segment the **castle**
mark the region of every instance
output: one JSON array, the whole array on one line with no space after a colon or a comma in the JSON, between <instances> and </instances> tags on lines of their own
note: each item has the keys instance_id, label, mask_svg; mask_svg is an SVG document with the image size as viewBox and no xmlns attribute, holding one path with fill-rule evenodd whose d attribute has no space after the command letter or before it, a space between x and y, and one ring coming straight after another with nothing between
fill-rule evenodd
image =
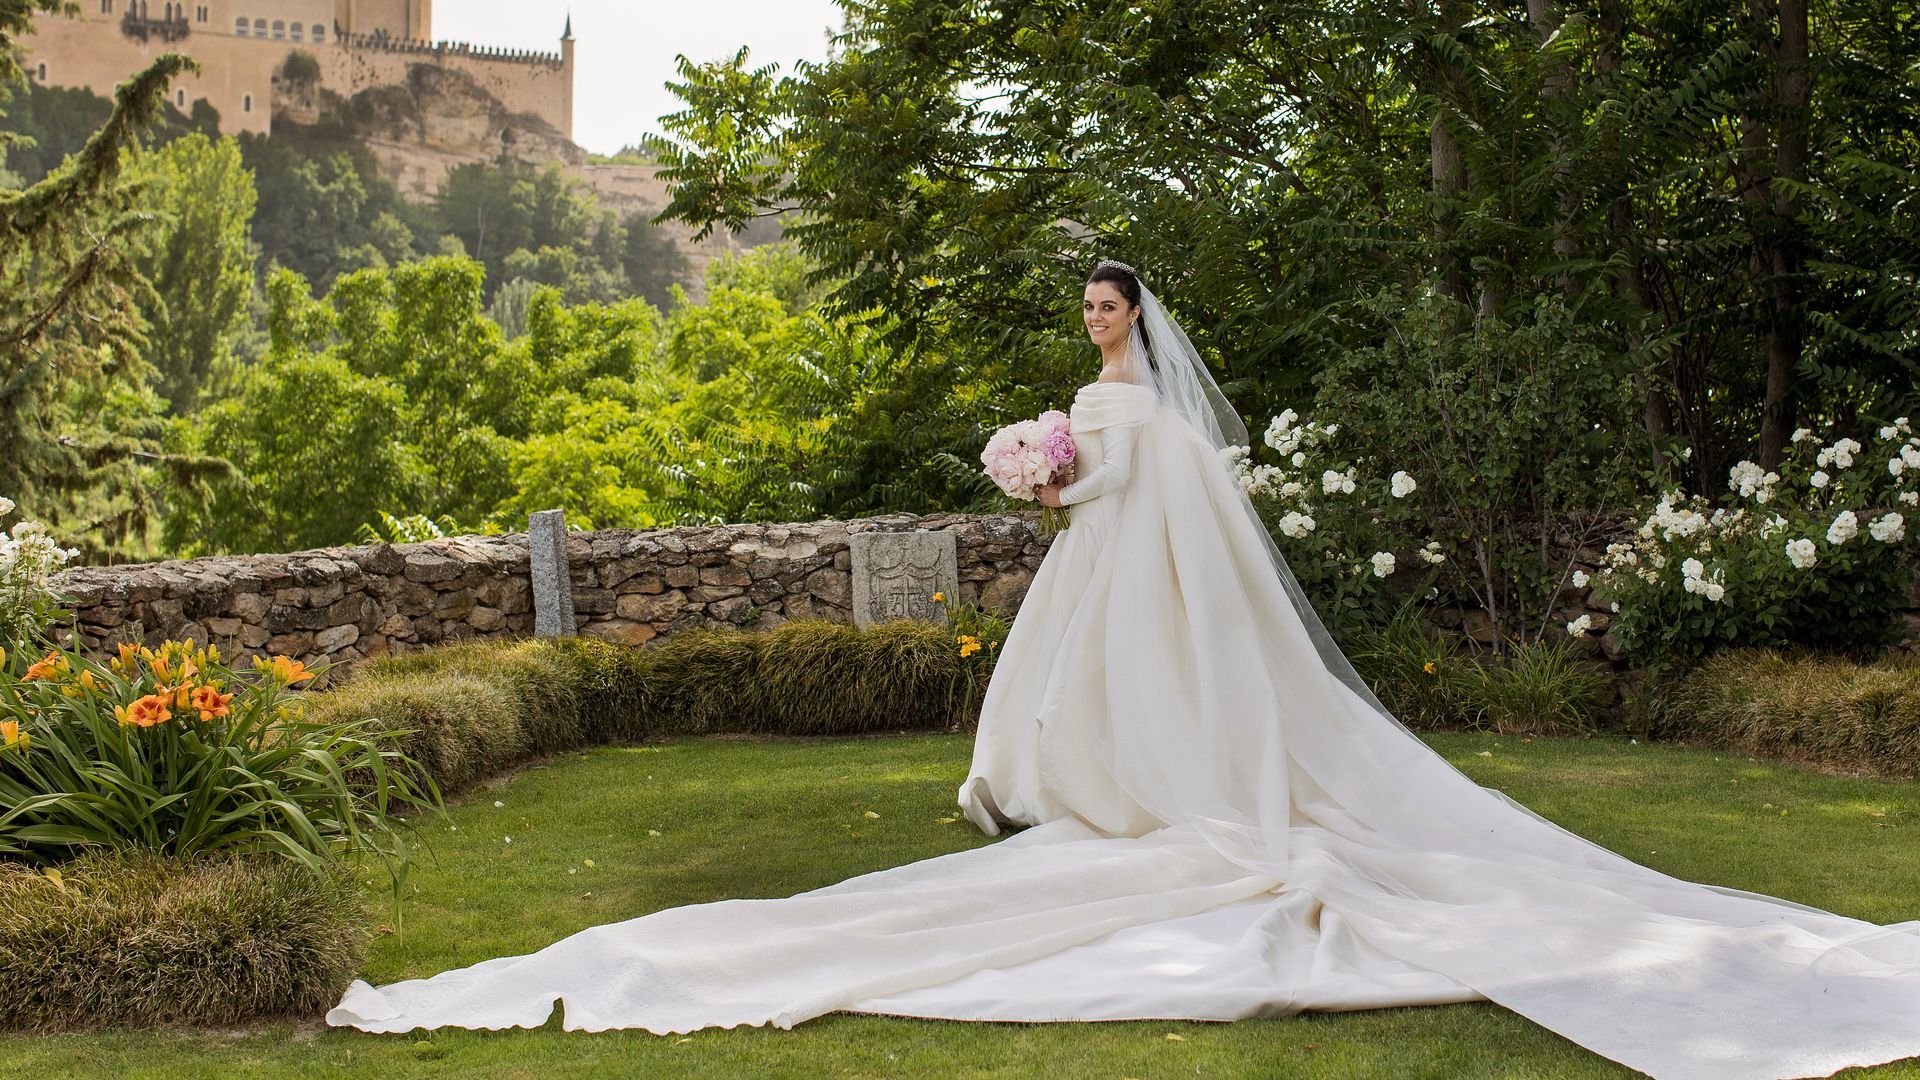
<instances>
[{"instance_id":1,"label":"castle","mask_svg":"<svg viewBox=\"0 0 1920 1080\"><path fill-rule=\"evenodd\" d=\"M368 88L405 84L413 66L425 64L467 75L510 112L537 116L567 141L572 139L574 44L569 17L555 54L432 42L432 0L205 0L183 4L165 0L80 0L79 18L36 13L26 67L40 85L84 88L111 98L116 86L166 52L181 52L199 61L202 71L175 79L172 103L184 112L202 98L217 110L222 133L271 132L276 79L288 57L298 49L318 61L318 87L347 99Z\"/></svg>"}]
</instances>

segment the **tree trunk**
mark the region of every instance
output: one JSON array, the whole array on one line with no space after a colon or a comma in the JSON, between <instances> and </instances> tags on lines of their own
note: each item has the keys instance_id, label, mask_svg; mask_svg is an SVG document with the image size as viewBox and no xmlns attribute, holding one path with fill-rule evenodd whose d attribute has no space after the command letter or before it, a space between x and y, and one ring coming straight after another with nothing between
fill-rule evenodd
<instances>
[{"instance_id":1,"label":"tree trunk","mask_svg":"<svg viewBox=\"0 0 1920 1080\"><path fill-rule=\"evenodd\" d=\"M1805 338L1800 278L1805 262L1797 227L1797 201L1786 185L1775 183L1770 202L1763 191L1752 188L1748 197L1765 215L1756 223L1756 252L1764 282L1769 320L1763 339L1766 380L1763 415L1757 456L1760 466L1773 469L1781 460L1797 417L1791 393ZM1807 178L1808 130L1811 78L1808 61L1808 0L1753 0L1755 30L1766 34L1777 14L1778 38L1768 41L1765 51L1773 61L1772 95L1769 103L1774 122L1773 177L1803 183Z\"/></svg>"}]
</instances>

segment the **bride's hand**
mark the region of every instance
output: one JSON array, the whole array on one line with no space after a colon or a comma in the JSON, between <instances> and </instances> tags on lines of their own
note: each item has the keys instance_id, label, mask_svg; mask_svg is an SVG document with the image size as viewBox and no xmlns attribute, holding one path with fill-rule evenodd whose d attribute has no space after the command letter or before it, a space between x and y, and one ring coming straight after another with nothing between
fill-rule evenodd
<instances>
[{"instance_id":1,"label":"bride's hand","mask_svg":"<svg viewBox=\"0 0 1920 1080\"><path fill-rule=\"evenodd\" d=\"M1060 502L1058 493L1061 485L1053 483L1037 485L1034 490L1037 501L1044 507L1060 508L1065 504Z\"/></svg>"}]
</instances>

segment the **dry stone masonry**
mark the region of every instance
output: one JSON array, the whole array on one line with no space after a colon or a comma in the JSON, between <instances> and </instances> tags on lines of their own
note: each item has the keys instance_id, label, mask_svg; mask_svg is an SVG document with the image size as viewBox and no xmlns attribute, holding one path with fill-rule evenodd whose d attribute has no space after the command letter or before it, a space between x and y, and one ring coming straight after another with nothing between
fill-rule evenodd
<instances>
[{"instance_id":1,"label":"dry stone masonry","mask_svg":"<svg viewBox=\"0 0 1920 1080\"><path fill-rule=\"evenodd\" d=\"M343 678L368 657L414 651L452 640L533 635L535 614L528 533L466 536L416 543L334 547L284 554L225 556L67 570L55 585L72 599L73 618L58 638L104 656L119 642L187 637L218 644L229 658L282 653L313 663L336 662L331 679ZM791 618L818 617L853 623L852 537L867 533L950 533L953 557L935 572L954 575L957 596L1007 614L1015 613L1052 539L1037 534L1037 511L992 515L887 515L853 520L566 532L565 541L576 632L636 646L687 626L733 626L764 630Z\"/></svg>"}]
</instances>

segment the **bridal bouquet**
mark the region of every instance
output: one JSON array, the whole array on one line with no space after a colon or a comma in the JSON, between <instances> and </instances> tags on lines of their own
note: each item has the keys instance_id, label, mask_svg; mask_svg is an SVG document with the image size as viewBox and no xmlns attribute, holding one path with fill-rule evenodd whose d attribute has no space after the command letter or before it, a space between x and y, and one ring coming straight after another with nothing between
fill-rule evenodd
<instances>
[{"instance_id":1,"label":"bridal bouquet","mask_svg":"<svg viewBox=\"0 0 1920 1080\"><path fill-rule=\"evenodd\" d=\"M1050 409L1035 419L1019 421L1001 428L991 436L981 454L985 474L1006 494L1022 500L1035 500L1034 487L1053 481L1060 470L1071 465L1076 451L1070 435L1070 418L1066 413ZM1040 530L1044 536L1067 526L1071 523L1066 507L1042 507Z\"/></svg>"}]
</instances>

